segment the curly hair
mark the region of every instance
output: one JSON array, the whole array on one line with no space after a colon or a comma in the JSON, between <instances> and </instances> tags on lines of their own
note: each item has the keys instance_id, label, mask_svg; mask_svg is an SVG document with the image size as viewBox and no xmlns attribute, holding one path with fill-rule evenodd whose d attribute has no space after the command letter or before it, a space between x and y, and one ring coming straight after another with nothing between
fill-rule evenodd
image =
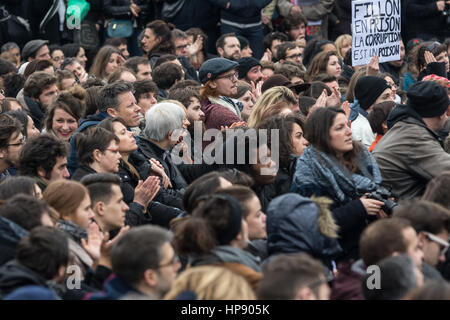
<instances>
[{"instance_id":1,"label":"curly hair","mask_svg":"<svg viewBox=\"0 0 450 320\"><path fill-rule=\"evenodd\" d=\"M20 175L36 177L38 176L38 169L43 169L47 175L43 178L49 179L52 170L55 165L58 157L67 157L69 153L69 145L51 134L43 134L28 140L22 148L20 153L19 162L19 171Z\"/></svg>"}]
</instances>

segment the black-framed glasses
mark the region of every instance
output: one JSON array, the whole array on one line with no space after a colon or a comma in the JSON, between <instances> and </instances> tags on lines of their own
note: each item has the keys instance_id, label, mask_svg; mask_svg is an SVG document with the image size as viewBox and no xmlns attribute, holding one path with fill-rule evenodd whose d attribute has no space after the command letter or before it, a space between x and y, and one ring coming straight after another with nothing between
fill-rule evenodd
<instances>
[{"instance_id":1,"label":"black-framed glasses","mask_svg":"<svg viewBox=\"0 0 450 320\"><path fill-rule=\"evenodd\" d=\"M22 140L16 143L11 144L7 144L8 148L10 146L20 146L24 144L25 142L26 141Z\"/></svg>"},{"instance_id":2,"label":"black-framed glasses","mask_svg":"<svg viewBox=\"0 0 450 320\"><path fill-rule=\"evenodd\" d=\"M169 266L173 266L179 263L180 263L180 261L178 255L174 254L173 258L168 262L164 264L159 265L157 269Z\"/></svg>"},{"instance_id":3,"label":"black-framed glasses","mask_svg":"<svg viewBox=\"0 0 450 320\"><path fill-rule=\"evenodd\" d=\"M441 248L440 255L445 255L447 251L450 244L446 241L429 232L424 232L424 233L430 241L432 241L438 244L440 247Z\"/></svg>"},{"instance_id":4,"label":"black-framed glasses","mask_svg":"<svg viewBox=\"0 0 450 320\"><path fill-rule=\"evenodd\" d=\"M239 72L238 74L237 70L236 72L221 76L216 77L216 79L229 79L231 82L234 78L238 79Z\"/></svg>"}]
</instances>

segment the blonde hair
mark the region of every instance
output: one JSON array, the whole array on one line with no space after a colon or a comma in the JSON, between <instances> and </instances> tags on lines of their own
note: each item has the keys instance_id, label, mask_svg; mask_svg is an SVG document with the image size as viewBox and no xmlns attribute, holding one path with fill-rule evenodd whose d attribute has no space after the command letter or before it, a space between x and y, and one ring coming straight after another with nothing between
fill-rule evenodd
<instances>
[{"instance_id":1,"label":"blonde hair","mask_svg":"<svg viewBox=\"0 0 450 320\"><path fill-rule=\"evenodd\" d=\"M349 43L351 46L352 42L352 36L348 34L342 34L344 35L340 35L335 41L335 45L337 49L337 53L339 58L344 59L344 58L341 54L341 49L347 45Z\"/></svg>"},{"instance_id":2,"label":"blonde hair","mask_svg":"<svg viewBox=\"0 0 450 320\"><path fill-rule=\"evenodd\" d=\"M189 268L180 275L174 282L170 291L165 296L164 300L169 300L176 299L182 292L187 291L195 292L198 300L257 300L254 292L248 283L244 278L225 268L216 266L199 266Z\"/></svg>"},{"instance_id":3,"label":"blonde hair","mask_svg":"<svg viewBox=\"0 0 450 320\"><path fill-rule=\"evenodd\" d=\"M277 103L281 102L285 102L294 104L298 103L292 91L288 88L283 86L275 86L265 91L260 97L254 106L248 120L248 127L255 128L261 120L263 114L268 108Z\"/></svg>"}]
</instances>

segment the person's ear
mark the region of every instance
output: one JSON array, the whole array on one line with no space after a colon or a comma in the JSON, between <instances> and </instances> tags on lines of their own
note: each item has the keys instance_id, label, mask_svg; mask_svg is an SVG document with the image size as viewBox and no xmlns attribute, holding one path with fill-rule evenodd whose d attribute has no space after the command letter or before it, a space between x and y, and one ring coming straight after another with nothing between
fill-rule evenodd
<instances>
[{"instance_id":1,"label":"person's ear","mask_svg":"<svg viewBox=\"0 0 450 320\"><path fill-rule=\"evenodd\" d=\"M7 148L1 148L0 151L0 159L4 159L6 157L7 153Z\"/></svg>"},{"instance_id":2,"label":"person's ear","mask_svg":"<svg viewBox=\"0 0 450 320\"><path fill-rule=\"evenodd\" d=\"M42 167L38 167L37 169L37 173L40 178L42 178L46 177L47 173L46 172Z\"/></svg>"},{"instance_id":3,"label":"person's ear","mask_svg":"<svg viewBox=\"0 0 450 320\"><path fill-rule=\"evenodd\" d=\"M117 117L118 115L118 111L116 109L112 108L107 108L107 111L106 111L108 114L109 115L112 117Z\"/></svg>"},{"instance_id":4,"label":"person's ear","mask_svg":"<svg viewBox=\"0 0 450 320\"><path fill-rule=\"evenodd\" d=\"M424 246L426 242L426 237L425 233L421 231L417 234L418 240L418 244L420 248L424 248Z\"/></svg>"},{"instance_id":5,"label":"person's ear","mask_svg":"<svg viewBox=\"0 0 450 320\"><path fill-rule=\"evenodd\" d=\"M94 160L94 161L99 162L101 161L102 152L98 149L95 149L92 154L92 156Z\"/></svg>"},{"instance_id":6,"label":"person's ear","mask_svg":"<svg viewBox=\"0 0 450 320\"><path fill-rule=\"evenodd\" d=\"M295 299L298 300L314 300L315 298L315 296L309 287L304 287L300 289L297 292Z\"/></svg>"},{"instance_id":7,"label":"person's ear","mask_svg":"<svg viewBox=\"0 0 450 320\"><path fill-rule=\"evenodd\" d=\"M93 210L95 214L101 217L103 217L105 214L106 208L106 204L100 200L93 205Z\"/></svg>"},{"instance_id":8,"label":"person's ear","mask_svg":"<svg viewBox=\"0 0 450 320\"><path fill-rule=\"evenodd\" d=\"M158 282L158 276L156 271L152 269L146 269L143 276L143 280L147 286L153 288L157 286Z\"/></svg>"},{"instance_id":9,"label":"person's ear","mask_svg":"<svg viewBox=\"0 0 450 320\"><path fill-rule=\"evenodd\" d=\"M219 56L223 56L224 50L222 48L218 47L217 50L217 51L219 55Z\"/></svg>"},{"instance_id":10,"label":"person's ear","mask_svg":"<svg viewBox=\"0 0 450 320\"><path fill-rule=\"evenodd\" d=\"M212 89L216 89L217 87L217 82L216 84L215 80L211 80L213 81L210 81L209 85L211 88Z\"/></svg>"},{"instance_id":11,"label":"person's ear","mask_svg":"<svg viewBox=\"0 0 450 320\"><path fill-rule=\"evenodd\" d=\"M388 130L387 123L385 122L383 122L381 126L382 126L382 129L385 134Z\"/></svg>"}]
</instances>

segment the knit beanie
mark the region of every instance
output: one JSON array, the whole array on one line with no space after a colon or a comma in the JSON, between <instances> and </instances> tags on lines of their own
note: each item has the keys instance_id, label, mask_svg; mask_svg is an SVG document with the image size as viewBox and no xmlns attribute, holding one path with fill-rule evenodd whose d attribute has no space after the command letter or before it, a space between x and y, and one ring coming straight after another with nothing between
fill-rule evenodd
<instances>
[{"instance_id":1,"label":"knit beanie","mask_svg":"<svg viewBox=\"0 0 450 320\"><path fill-rule=\"evenodd\" d=\"M422 117L427 118L436 117L440 116L445 113L450 104L448 96L446 89L440 85L431 81L421 81L416 83L410 87L407 93L408 100L406 105L413 109Z\"/></svg>"},{"instance_id":2,"label":"knit beanie","mask_svg":"<svg viewBox=\"0 0 450 320\"><path fill-rule=\"evenodd\" d=\"M370 108L375 102L378 98L386 89L391 88L387 81L382 78L373 76L364 76L359 79L356 84L355 89L355 96L358 100L362 109L366 110Z\"/></svg>"},{"instance_id":3,"label":"knit beanie","mask_svg":"<svg viewBox=\"0 0 450 320\"><path fill-rule=\"evenodd\" d=\"M239 79L241 79L245 78L245 77L250 70L252 68L259 65L260 66L261 66L260 62L256 59L252 57L245 57L238 60L237 61L239 64L238 69L239 75Z\"/></svg>"}]
</instances>

